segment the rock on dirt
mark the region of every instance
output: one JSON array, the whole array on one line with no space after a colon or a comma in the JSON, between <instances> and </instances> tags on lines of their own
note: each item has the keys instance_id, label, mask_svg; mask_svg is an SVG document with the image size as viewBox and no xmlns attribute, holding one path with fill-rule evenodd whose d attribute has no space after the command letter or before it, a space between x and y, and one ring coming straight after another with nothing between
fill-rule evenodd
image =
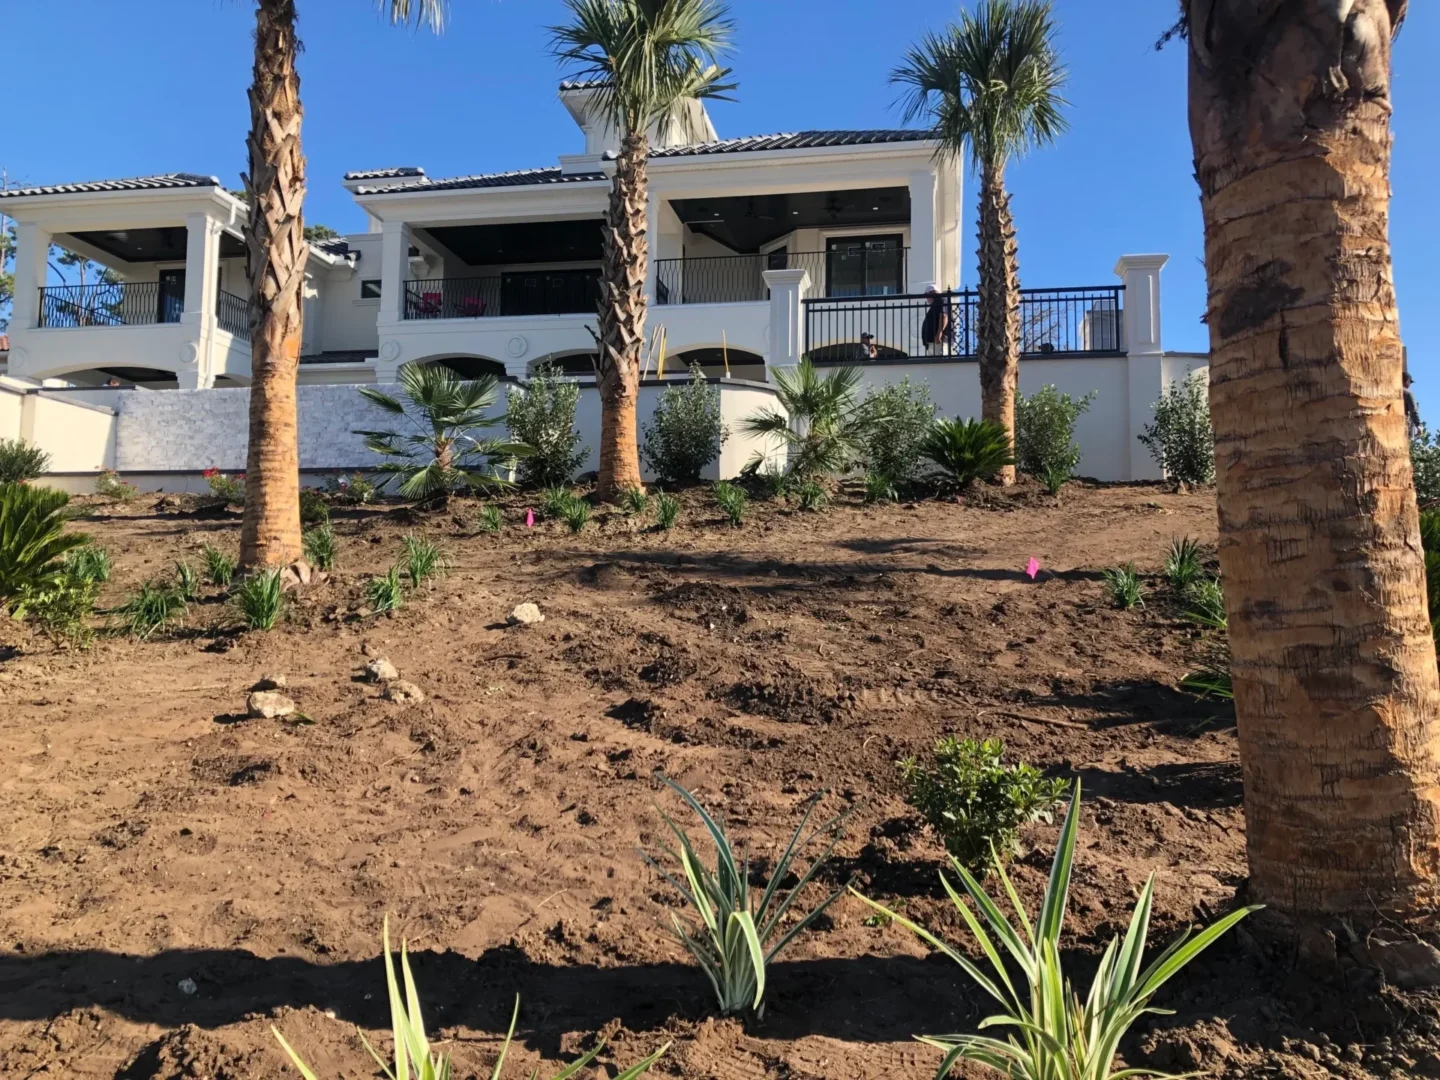
<instances>
[{"instance_id":1,"label":"rock on dirt","mask_svg":"<svg viewBox=\"0 0 1440 1080\"><path fill-rule=\"evenodd\" d=\"M247 710L250 717L255 718L271 719L288 716L296 712L297 706L293 700L283 694L273 691L258 691L251 694L247 701Z\"/></svg>"},{"instance_id":2,"label":"rock on dirt","mask_svg":"<svg viewBox=\"0 0 1440 1080\"><path fill-rule=\"evenodd\" d=\"M419 704L425 700L425 695L418 686L408 681L397 679L387 683L383 696L387 700L401 704Z\"/></svg>"},{"instance_id":3,"label":"rock on dirt","mask_svg":"<svg viewBox=\"0 0 1440 1080\"><path fill-rule=\"evenodd\" d=\"M388 682L396 679L400 676L397 667L386 657L380 656L364 666L364 675L367 681L374 682Z\"/></svg>"},{"instance_id":4,"label":"rock on dirt","mask_svg":"<svg viewBox=\"0 0 1440 1080\"><path fill-rule=\"evenodd\" d=\"M281 673L263 675L257 682L252 685L251 690L255 692L281 690L287 689L289 684L287 676Z\"/></svg>"},{"instance_id":5,"label":"rock on dirt","mask_svg":"<svg viewBox=\"0 0 1440 1080\"><path fill-rule=\"evenodd\" d=\"M529 626L542 623L545 617L537 605L531 602L527 602L517 605L507 617L507 622L511 625Z\"/></svg>"},{"instance_id":6,"label":"rock on dirt","mask_svg":"<svg viewBox=\"0 0 1440 1080\"><path fill-rule=\"evenodd\" d=\"M1412 990L1440 986L1440 950L1426 941L1418 939L1390 942L1377 938L1371 938L1366 945L1369 958L1390 983L1403 989Z\"/></svg>"}]
</instances>

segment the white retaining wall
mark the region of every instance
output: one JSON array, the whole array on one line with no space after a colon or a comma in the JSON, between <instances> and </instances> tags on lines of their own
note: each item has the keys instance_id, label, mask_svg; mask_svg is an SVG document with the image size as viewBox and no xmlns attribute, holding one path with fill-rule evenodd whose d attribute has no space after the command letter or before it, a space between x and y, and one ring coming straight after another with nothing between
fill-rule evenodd
<instances>
[{"instance_id":1,"label":"white retaining wall","mask_svg":"<svg viewBox=\"0 0 1440 1080\"><path fill-rule=\"evenodd\" d=\"M50 454L50 473L55 474L91 474L114 466L117 417L113 409L71 400L19 381L0 378L0 438L24 440Z\"/></svg>"}]
</instances>

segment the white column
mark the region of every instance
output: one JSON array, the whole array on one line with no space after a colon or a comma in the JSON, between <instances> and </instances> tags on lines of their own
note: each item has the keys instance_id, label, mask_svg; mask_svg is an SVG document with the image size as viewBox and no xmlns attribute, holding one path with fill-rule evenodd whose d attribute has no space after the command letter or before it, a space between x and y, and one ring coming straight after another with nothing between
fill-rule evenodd
<instances>
[{"instance_id":1,"label":"white column","mask_svg":"<svg viewBox=\"0 0 1440 1080\"><path fill-rule=\"evenodd\" d=\"M45 284L47 277L48 255L52 234L34 223L17 223L11 332L38 327L40 315L40 290Z\"/></svg>"},{"instance_id":2,"label":"white column","mask_svg":"<svg viewBox=\"0 0 1440 1080\"><path fill-rule=\"evenodd\" d=\"M762 273L770 292L770 321L768 335L767 364L771 368L797 365L806 351L804 307L803 301L810 285L809 272L802 268L767 270Z\"/></svg>"},{"instance_id":3,"label":"white column","mask_svg":"<svg viewBox=\"0 0 1440 1080\"><path fill-rule=\"evenodd\" d=\"M407 273L411 240L410 231L404 222L394 221L385 221L382 228L381 293L378 321L381 325L398 323L402 321L404 290Z\"/></svg>"},{"instance_id":4,"label":"white column","mask_svg":"<svg viewBox=\"0 0 1440 1080\"><path fill-rule=\"evenodd\" d=\"M207 214L189 214L186 219L187 238L184 307L182 322L198 323L208 330L215 321L218 281L220 238L223 228L221 222Z\"/></svg>"},{"instance_id":5,"label":"white column","mask_svg":"<svg viewBox=\"0 0 1440 1080\"><path fill-rule=\"evenodd\" d=\"M1128 433L1130 480L1162 479L1160 469L1138 437L1146 425L1153 421L1153 406L1163 391L1163 350L1161 328L1160 273L1170 257L1162 254L1121 256L1114 271L1124 282L1123 319L1124 346L1127 353Z\"/></svg>"},{"instance_id":6,"label":"white column","mask_svg":"<svg viewBox=\"0 0 1440 1080\"><path fill-rule=\"evenodd\" d=\"M908 291L913 294L923 293L928 286L937 283L938 265L937 257L939 216L937 212L938 183L934 168L911 174L909 185L911 202L911 235L908 265Z\"/></svg>"},{"instance_id":7,"label":"white column","mask_svg":"<svg viewBox=\"0 0 1440 1080\"><path fill-rule=\"evenodd\" d=\"M962 209L963 179L962 164L957 160L944 166L937 198L939 227L938 262L936 277L937 287L946 290L958 289L962 278L960 263L960 231L963 218Z\"/></svg>"}]
</instances>

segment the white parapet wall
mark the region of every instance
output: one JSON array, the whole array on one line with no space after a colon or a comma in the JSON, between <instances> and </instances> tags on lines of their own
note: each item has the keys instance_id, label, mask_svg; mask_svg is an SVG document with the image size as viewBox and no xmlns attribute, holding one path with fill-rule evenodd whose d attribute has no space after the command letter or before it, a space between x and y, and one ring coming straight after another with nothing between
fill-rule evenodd
<instances>
[{"instance_id":1,"label":"white parapet wall","mask_svg":"<svg viewBox=\"0 0 1440 1080\"><path fill-rule=\"evenodd\" d=\"M66 478L81 478L88 487L88 480L103 469L114 467L117 417L114 409L69 399L66 395L49 392L20 380L0 378L0 438L21 440L37 447L50 455L49 473L55 480L55 486L72 487Z\"/></svg>"}]
</instances>

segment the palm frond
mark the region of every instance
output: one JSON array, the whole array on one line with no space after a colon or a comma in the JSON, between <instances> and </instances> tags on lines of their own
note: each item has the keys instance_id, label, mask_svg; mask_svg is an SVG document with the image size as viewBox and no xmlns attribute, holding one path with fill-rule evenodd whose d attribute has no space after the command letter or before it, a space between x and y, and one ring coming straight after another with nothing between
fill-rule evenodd
<instances>
[{"instance_id":1,"label":"palm frond","mask_svg":"<svg viewBox=\"0 0 1440 1080\"><path fill-rule=\"evenodd\" d=\"M418 27L427 26L437 34L443 32L448 11L448 0L377 0L377 5L383 13L387 8L391 24L410 24Z\"/></svg>"}]
</instances>

